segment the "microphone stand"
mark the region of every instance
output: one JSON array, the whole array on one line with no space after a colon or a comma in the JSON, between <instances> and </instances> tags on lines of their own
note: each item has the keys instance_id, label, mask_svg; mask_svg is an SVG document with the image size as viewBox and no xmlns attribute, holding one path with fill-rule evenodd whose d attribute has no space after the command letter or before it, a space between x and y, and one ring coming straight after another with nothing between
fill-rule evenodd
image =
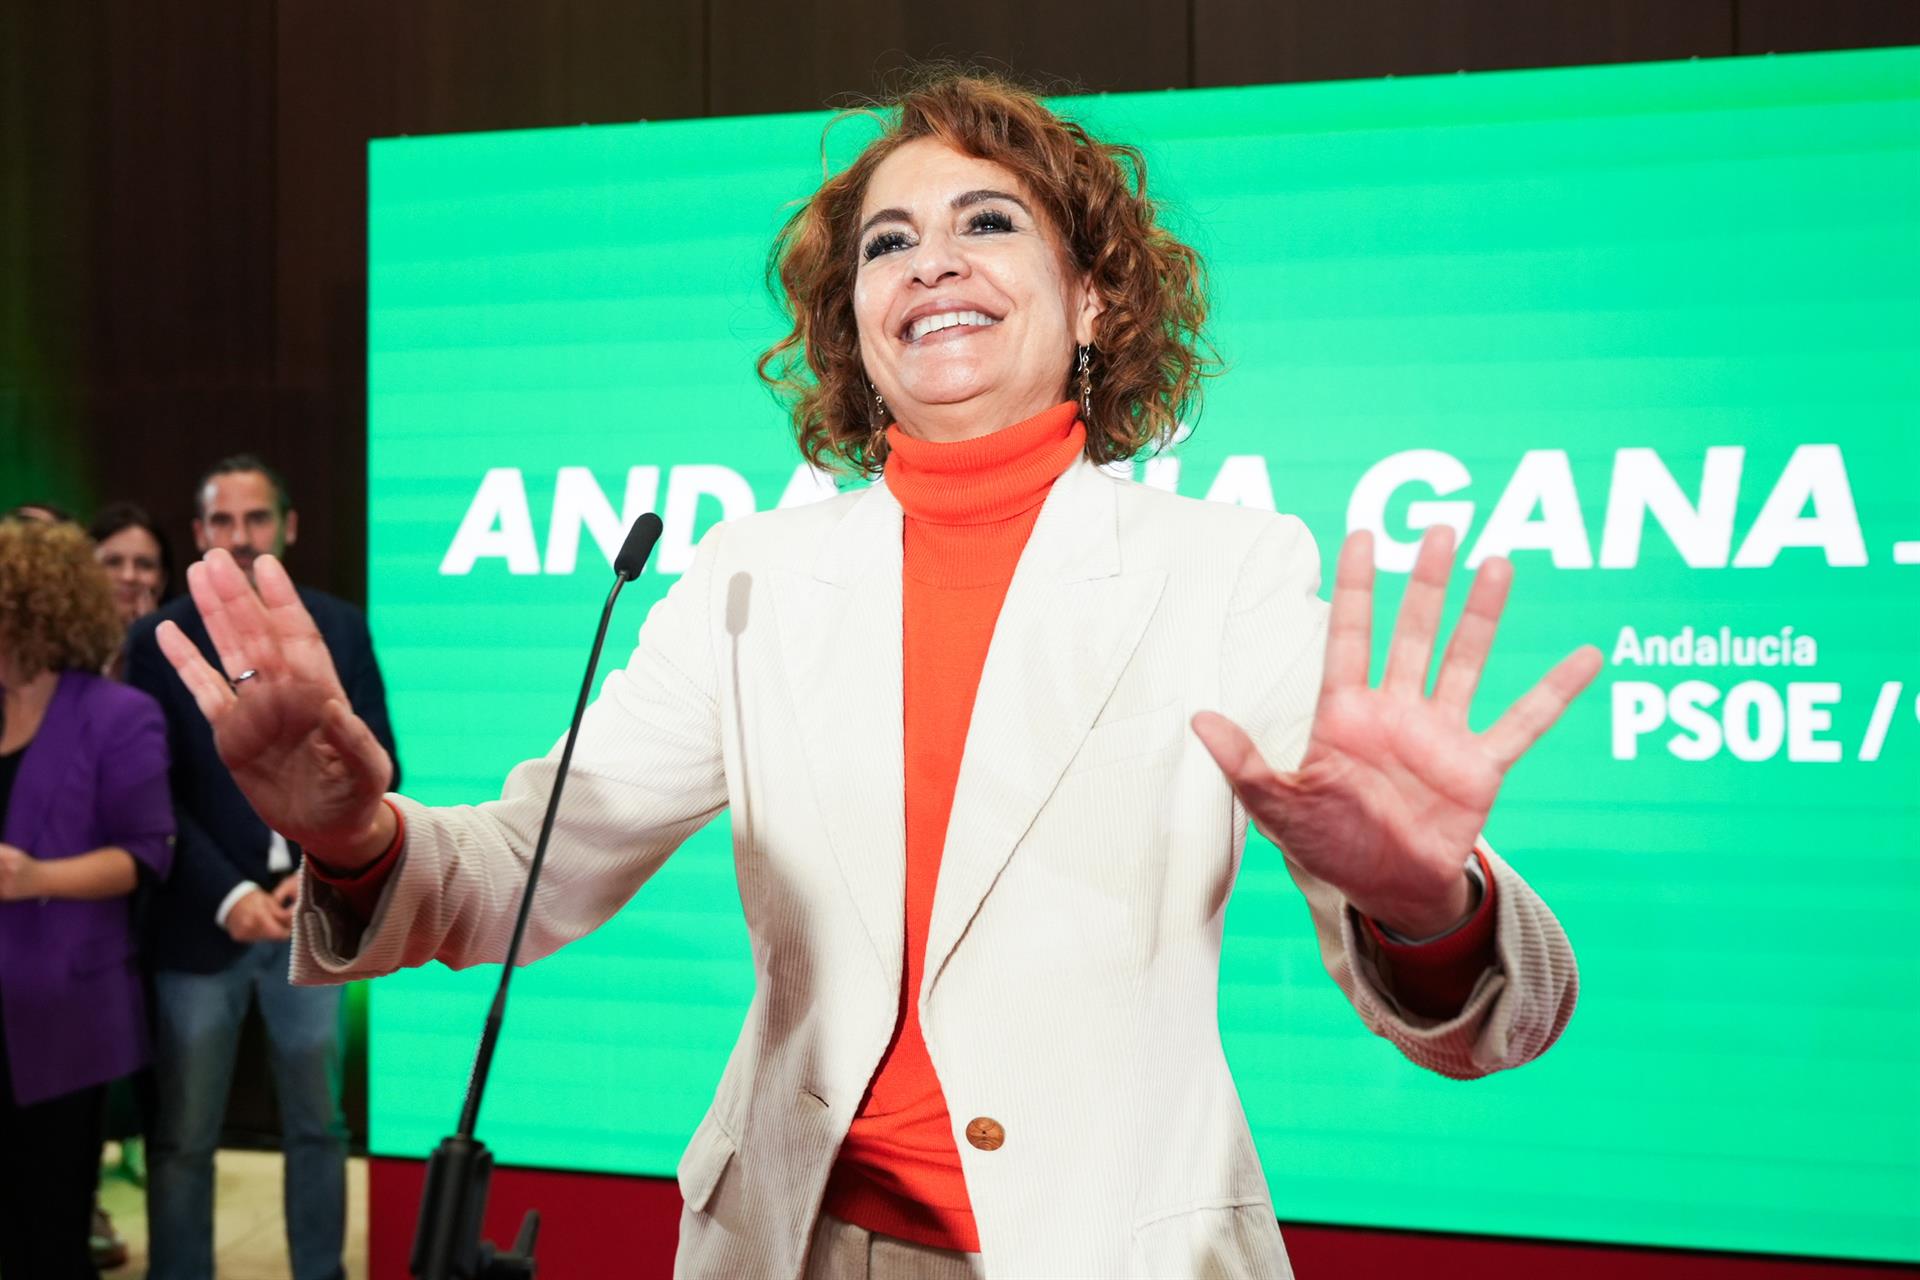
<instances>
[{"instance_id":1,"label":"microphone stand","mask_svg":"<svg viewBox=\"0 0 1920 1280\"><path fill-rule=\"evenodd\" d=\"M500 980L488 1012L456 1132L442 1140L430 1159L409 1264L410 1274L418 1280L532 1280L537 1270L534 1252L540 1225L539 1210L528 1210L512 1249L504 1251L480 1237L494 1162L490 1150L474 1136L479 1110L502 1027L509 984L517 962L576 741L615 604L624 585L639 574L662 530L660 517L649 512L635 521L615 562L615 580L606 598L529 870Z\"/></svg>"}]
</instances>

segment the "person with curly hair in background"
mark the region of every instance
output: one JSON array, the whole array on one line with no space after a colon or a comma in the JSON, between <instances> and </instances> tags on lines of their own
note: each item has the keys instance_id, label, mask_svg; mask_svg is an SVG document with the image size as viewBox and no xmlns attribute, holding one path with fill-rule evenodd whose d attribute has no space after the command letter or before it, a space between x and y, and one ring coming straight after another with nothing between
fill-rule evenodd
<instances>
[{"instance_id":1,"label":"person with curly hair in background","mask_svg":"<svg viewBox=\"0 0 1920 1280\"><path fill-rule=\"evenodd\" d=\"M142 878L163 879L171 866L173 831L165 721L151 697L98 675L119 644L122 630L109 584L94 561L92 543L76 525L0 519L0 1276L7 1280L59 1280L97 1275L88 1248L100 1154L105 1084L145 1065L151 1048L148 1015L136 961L128 899Z\"/></svg>"},{"instance_id":2,"label":"person with curly hair in background","mask_svg":"<svg viewBox=\"0 0 1920 1280\"><path fill-rule=\"evenodd\" d=\"M1578 982L1572 949L1547 904L1479 836L1504 775L1598 671L1597 650L1570 654L1483 733L1466 718L1512 574L1504 559L1481 567L1430 696L1427 684L1453 551L1449 530L1430 532L1405 594L1383 683L1369 685L1373 552L1365 533L1343 545L1331 604L1319 599L1320 553L1299 518L1178 497L1115 477L1107 466L1169 442L1211 369L1201 260L1161 224L1138 149L1101 140L1017 86L951 73L916 85L881 113L879 137L797 209L775 242L770 270L792 326L760 363L808 458L877 479L866 490L715 526L587 714L526 941L543 955L605 923L691 832L727 808L757 985L737 1046L681 1162L677 1275L701 1277L1288 1276L1273 1200L1221 1044L1217 1013L1223 921L1251 823L1276 842L1308 907L1326 969L1366 1026L1427 1070L1465 1078L1523 1065L1550 1047L1572 1016ZM216 554L188 574L227 667L256 675L236 690L176 631L159 634L253 806L309 849L292 953L296 981L347 981L421 964L500 961L557 761L520 765L493 804L434 808L385 794L391 765L341 694L283 568L262 557L253 579Z\"/></svg>"}]
</instances>

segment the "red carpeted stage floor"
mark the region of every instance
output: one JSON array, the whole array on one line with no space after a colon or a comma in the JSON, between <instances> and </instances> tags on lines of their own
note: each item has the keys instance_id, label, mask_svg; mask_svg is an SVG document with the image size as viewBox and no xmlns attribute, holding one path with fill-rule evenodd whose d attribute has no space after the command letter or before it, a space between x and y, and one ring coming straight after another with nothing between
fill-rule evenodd
<instances>
[{"instance_id":1,"label":"red carpeted stage floor","mask_svg":"<svg viewBox=\"0 0 1920 1280\"><path fill-rule=\"evenodd\" d=\"M1423 1280L1611 1280L1629 1272L1637 1280L1883 1280L1904 1268L1663 1250L1636 1249L1287 1224L1284 1236L1299 1280L1365 1280L1372 1277L1418 1277ZM486 1224L487 1237L503 1244L512 1241L526 1208L539 1207L544 1218L539 1254L541 1275L560 1280L607 1277L664 1280L670 1277L681 1200L672 1180L503 1167L495 1172ZM369 1161L369 1261L371 1280L403 1280L426 1166L422 1161L376 1158Z\"/></svg>"}]
</instances>

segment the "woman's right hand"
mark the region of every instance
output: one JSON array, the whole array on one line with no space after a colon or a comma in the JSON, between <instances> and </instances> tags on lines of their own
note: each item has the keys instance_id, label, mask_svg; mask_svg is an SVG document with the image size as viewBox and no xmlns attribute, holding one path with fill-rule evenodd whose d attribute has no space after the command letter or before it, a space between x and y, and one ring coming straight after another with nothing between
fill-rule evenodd
<instances>
[{"instance_id":1,"label":"woman's right hand","mask_svg":"<svg viewBox=\"0 0 1920 1280\"><path fill-rule=\"evenodd\" d=\"M187 570L188 586L223 667L231 674L256 673L240 683L229 683L171 621L159 626L156 639L211 725L218 753L246 797L265 824L335 869L354 870L378 857L392 840L396 821L382 798L392 778L392 760L368 727L352 710L325 643L282 565L271 555L260 556L253 564L258 593L226 550L215 549Z\"/></svg>"}]
</instances>

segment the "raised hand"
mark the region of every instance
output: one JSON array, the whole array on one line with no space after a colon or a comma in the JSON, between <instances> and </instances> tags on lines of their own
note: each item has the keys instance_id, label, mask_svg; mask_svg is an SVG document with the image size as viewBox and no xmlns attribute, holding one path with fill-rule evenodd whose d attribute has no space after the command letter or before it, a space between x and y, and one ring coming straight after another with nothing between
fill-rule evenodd
<instances>
[{"instance_id":1,"label":"raised hand","mask_svg":"<svg viewBox=\"0 0 1920 1280\"><path fill-rule=\"evenodd\" d=\"M281 564L268 554L254 562L258 594L228 552L216 549L188 569L187 582L221 663L237 682L229 683L171 621L158 627L157 640L211 725L218 753L265 824L338 868L351 869L377 857L393 834L393 818L381 799L392 777L392 761L366 724L353 713L326 646Z\"/></svg>"},{"instance_id":2,"label":"raised hand","mask_svg":"<svg viewBox=\"0 0 1920 1280\"><path fill-rule=\"evenodd\" d=\"M1463 916L1471 900L1463 871L1507 771L1558 718L1601 668L1600 651L1587 645L1564 658L1483 733L1470 729L1468 714L1510 586L1513 568L1504 558L1489 558L1477 572L1430 697L1426 687L1454 551L1453 531L1437 526L1427 532L1406 590L1382 684L1369 688L1373 571L1372 537L1363 531L1350 535L1341 551L1332 602L1323 679L1310 738L1299 769L1283 774L1271 769L1242 728L1214 712L1195 716L1194 727L1259 829L1305 869L1341 891L1356 908L1385 926L1416 937L1441 932Z\"/></svg>"}]
</instances>

